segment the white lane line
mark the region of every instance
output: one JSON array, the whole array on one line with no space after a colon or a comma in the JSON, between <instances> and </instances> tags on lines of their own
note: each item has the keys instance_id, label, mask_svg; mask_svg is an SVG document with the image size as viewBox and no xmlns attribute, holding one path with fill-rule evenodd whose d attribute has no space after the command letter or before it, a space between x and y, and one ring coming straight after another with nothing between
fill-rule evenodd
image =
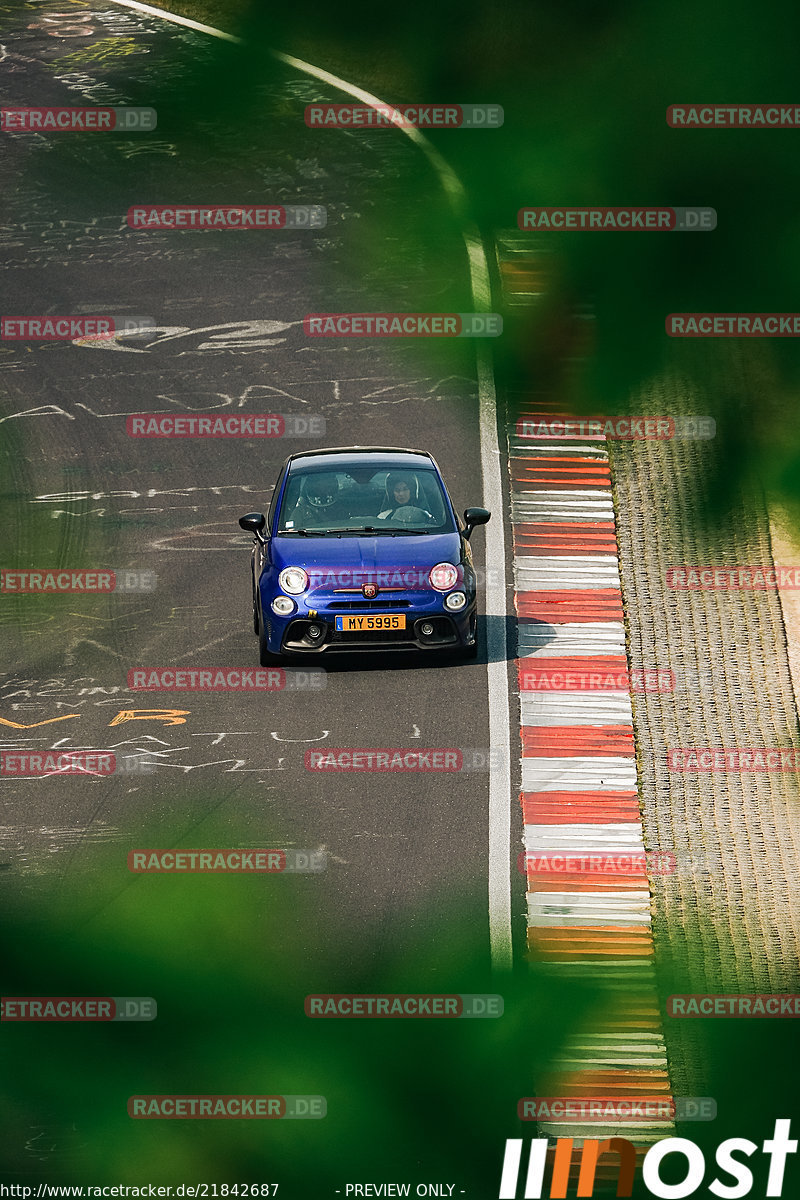
<instances>
[{"instance_id":1,"label":"white lane line","mask_svg":"<svg viewBox=\"0 0 800 1200\"><path fill-rule=\"evenodd\" d=\"M512 520L517 523L541 522L545 523L552 522L555 517L562 523L568 521L584 522L611 521L614 516L613 505L610 498L606 500L582 501L571 498L560 500L549 498L543 499L529 495L520 494L516 496L512 495Z\"/></svg>"},{"instance_id":2,"label":"white lane line","mask_svg":"<svg viewBox=\"0 0 800 1200\"><path fill-rule=\"evenodd\" d=\"M152 15L223 40L242 45L242 39L191 19L166 12L162 9L138 2L138 0L112 0L112 2L148 15Z\"/></svg>"},{"instance_id":3,"label":"white lane line","mask_svg":"<svg viewBox=\"0 0 800 1200\"><path fill-rule=\"evenodd\" d=\"M642 830L637 822L618 823L531 824L525 824L525 843L526 851L545 858L555 855L579 856L584 855L593 856L606 855L614 858L644 855L644 846ZM598 862L598 868L602 870L603 864Z\"/></svg>"},{"instance_id":4,"label":"white lane line","mask_svg":"<svg viewBox=\"0 0 800 1200\"><path fill-rule=\"evenodd\" d=\"M515 574L519 591L538 590L586 590L592 588L620 588L620 581L616 559L612 556L606 559L585 558L581 559L564 557L552 558L541 556L517 556L514 560Z\"/></svg>"},{"instance_id":5,"label":"white lane line","mask_svg":"<svg viewBox=\"0 0 800 1200\"><path fill-rule=\"evenodd\" d=\"M520 445L532 448L549 444L547 439L554 436L558 438L558 442L573 446L577 448L582 446L586 448L588 443L600 445L608 441L606 435L594 435L590 433L571 435L567 438L562 438L552 432L555 425L561 423L558 418L545 418L541 421L537 421L537 418L523 417L518 417L518 421L531 423L542 431L542 436L526 436L518 431L517 436Z\"/></svg>"},{"instance_id":6,"label":"white lane line","mask_svg":"<svg viewBox=\"0 0 800 1200\"><path fill-rule=\"evenodd\" d=\"M653 998L657 994L655 967L652 956L639 958L606 959L592 962L577 960L549 962L540 964L540 970L551 972L555 976L586 980L596 987L598 981L611 991L621 993L627 1004L632 996L638 996L643 1004L652 1004ZM585 1061L595 1069L599 1069L599 1062L589 1057ZM631 1065L631 1059L620 1059L621 1063Z\"/></svg>"},{"instance_id":7,"label":"white lane line","mask_svg":"<svg viewBox=\"0 0 800 1200\"><path fill-rule=\"evenodd\" d=\"M501 766L489 773L488 820L489 831L488 870L489 929L491 961L495 970L511 970L512 964L511 895L512 864L511 859L511 787L510 718L506 624L506 540L495 388L490 347L478 341L476 352L478 382L481 459L484 499L494 518L486 527L487 583L485 605L487 631L489 744ZM474 310L487 312L492 301L489 268L480 233L469 212L466 191L452 168L419 130L411 126L397 126L422 151L437 174L460 225L467 252ZM272 51L273 56L295 69L323 81L374 108L386 108L385 101L320 68L282 52ZM241 45L242 39L135 0L111 0L116 3Z\"/></svg>"},{"instance_id":8,"label":"white lane line","mask_svg":"<svg viewBox=\"0 0 800 1200\"><path fill-rule=\"evenodd\" d=\"M543 502L547 498L559 502L569 500L573 500L577 503L584 501L595 503L599 501L606 503L610 500L610 489L602 488L561 488L555 489L538 486L531 486L529 482L515 479L512 483L512 492L516 498L522 499L527 497L534 498Z\"/></svg>"},{"instance_id":9,"label":"white lane line","mask_svg":"<svg viewBox=\"0 0 800 1200\"><path fill-rule=\"evenodd\" d=\"M543 554L535 555L517 555L514 560L516 566L530 569L537 564L552 570L568 571L572 567L578 568L584 566L591 570L597 567L609 568L609 560L614 555L568 554L553 556Z\"/></svg>"},{"instance_id":10,"label":"white lane line","mask_svg":"<svg viewBox=\"0 0 800 1200\"><path fill-rule=\"evenodd\" d=\"M535 462L539 458L557 453L562 453L571 457L575 456L582 457L589 461L597 459L608 460L608 453L606 449L600 446L587 446L583 444L573 444L562 439L551 443L538 441L534 444L528 441L521 440L517 435L512 433L510 440L510 451L512 459Z\"/></svg>"},{"instance_id":11,"label":"white lane line","mask_svg":"<svg viewBox=\"0 0 800 1200\"><path fill-rule=\"evenodd\" d=\"M523 727L628 725L632 727L632 709L629 695L625 693L586 692L578 693L550 692L521 692L520 697Z\"/></svg>"},{"instance_id":12,"label":"white lane line","mask_svg":"<svg viewBox=\"0 0 800 1200\"><path fill-rule=\"evenodd\" d=\"M522 775L523 791L620 791L637 790L636 766L633 760L624 758L599 757L523 757L522 762Z\"/></svg>"},{"instance_id":13,"label":"white lane line","mask_svg":"<svg viewBox=\"0 0 800 1200\"><path fill-rule=\"evenodd\" d=\"M589 927L640 927L650 925L651 921L649 892L629 893L598 892L588 893L529 892L529 926L558 928L566 926Z\"/></svg>"},{"instance_id":14,"label":"white lane line","mask_svg":"<svg viewBox=\"0 0 800 1200\"><path fill-rule=\"evenodd\" d=\"M618 1029L613 1032L595 1033L583 1032L577 1036L573 1044L573 1049L584 1049L626 1051L630 1052L638 1048L640 1052L662 1052L664 1045L663 1035L653 1030L637 1031L623 1031Z\"/></svg>"},{"instance_id":15,"label":"white lane line","mask_svg":"<svg viewBox=\"0 0 800 1200\"><path fill-rule=\"evenodd\" d=\"M619 906L619 911L644 909L649 917L649 890L616 890L584 892L571 891L567 889L560 891L543 891L534 889L528 894L536 903L546 907L564 905L578 909L583 908L590 914L603 912L607 906Z\"/></svg>"},{"instance_id":16,"label":"white lane line","mask_svg":"<svg viewBox=\"0 0 800 1200\"><path fill-rule=\"evenodd\" d=\"M486 526L486 560L494 569L488 573L485 603L490 746L505 749L510 745L510 718L508 670L505 526L497 426L496 396L489 349L480 345L477 352L479 381L482 471L484 484L484 498L495 519ZM511 927L511 754L500 754L500 770L489 771L489 921L491 957L495 969L510 969L512 962Z\"/></svg>"},{"instance_id":17,"label":"white lane line","mask_svg":"<svg viewBox=\"0 0 800 1200\"><path fill-rule=\"evenodd\" d=\"M664 1042L659 1037L648 1047L631 1046L625 1043L615 1047L605 1047L601 1045L584 1044L571 1047L570 1057L562 1055L555 1061L559 1064L568 1063L578 1066L595 1063L595 1069L606 1067L615 1068L630 1062L632 1058L641 1067L647 1068L666 1064ZM580 1050L585 1051L585 1057L576 1053Z\"/></svg>"},{"instance_id":18,"label":"white lane line","mask_svg":"<svg viewBox=\"0 0 800 1200\"><path fill-rule=\"evenodd\" d=\"M663 1139L666 1131L675 1129L672 1119L665 1119L662 1123L651 1119L646 1125L639 1121L627 1122L618 1117L605 1123L592 1123L588 1122L579 1124L557 1123L542 1121L538 1123L539 1137L571 1138L578 1141L579 1146L586 1139L606 1139L610 1136L623 1136L629 1132L638 1147L648 1147Z\"/></svg>"},{"instance_id":19,"label":"white lane line","mask_svg":"<svg viewBox=\"0 0 800 1200\"><path fill-rule=\"evenodd\" d=\"M621 622L588 623L536 624L526 622L521 625L518 636L518 658L577 657L592 655L626 655L624 627Z\"/></svg>"}]
</instances>

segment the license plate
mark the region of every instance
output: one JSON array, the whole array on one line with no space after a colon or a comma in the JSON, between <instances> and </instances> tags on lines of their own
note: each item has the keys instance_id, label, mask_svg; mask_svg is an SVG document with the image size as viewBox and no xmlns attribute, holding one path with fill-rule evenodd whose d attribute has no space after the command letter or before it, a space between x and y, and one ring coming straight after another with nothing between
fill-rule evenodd
<instances>
[{"instance_id":1,"label":"license plate","mask_svg":"<svg viewBox=\"0 0 800 1200\"><path fill-rule=\"evenodd\" d=\"M373 614L339 616L335 617L335 627L337 631L348 632L370 632L405 629L406 625L405 614Z\"/></svg>"}]
</instances>

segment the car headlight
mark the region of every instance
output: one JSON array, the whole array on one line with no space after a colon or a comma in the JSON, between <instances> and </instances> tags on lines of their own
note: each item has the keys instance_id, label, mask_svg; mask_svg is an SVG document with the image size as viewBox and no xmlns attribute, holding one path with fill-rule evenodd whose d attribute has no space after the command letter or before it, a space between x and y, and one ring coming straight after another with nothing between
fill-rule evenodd
<instances>
[{"instance_id":1,"label":"car headlight","mask_svg":"<svg viewBox=\"0 0 800 1200\"><path fill-rule=\"evenodd\" d=\"M273 599L271 606L272 610L278 615L285 616L291 614L296 608L295 602L287 596L278 596Z\"/></svg>"},{"instance_id":2,"label":"car headlight","mask_svg":"<svg viewBox=\"0 0 800 1200\"><path fill-rule=\"evenodd\" d=\"M458 572L455 566L449 563L444 562L438 564L431 569L429 577L429 581L431 585L435 590L443 592L448 591L455 586L458 580Z\"/></svg>"},{"instance_id":3,"label":"car headlight","mask_svg":"<svg viewBox=\"0 0 800 1200\"><path fill-rule=\"evenodd\" d=\"M462 609L466 604L466 597L465 592L457 591L451 593L445 597L444 605L448 610L457 611Z\"/></svg>"},{"instance_id":4,"label":"car headlight","mask_svg":"<svg viewBox=\"0 0 800 1200\"><path fill-rule=\"evenodd\" d=\"M304 569L297 567L288 567L280 572L278 579L279 585L283 591L292 595L298 595L305 591L308 585L308 575Z\"/></svg>"}]
</instances>

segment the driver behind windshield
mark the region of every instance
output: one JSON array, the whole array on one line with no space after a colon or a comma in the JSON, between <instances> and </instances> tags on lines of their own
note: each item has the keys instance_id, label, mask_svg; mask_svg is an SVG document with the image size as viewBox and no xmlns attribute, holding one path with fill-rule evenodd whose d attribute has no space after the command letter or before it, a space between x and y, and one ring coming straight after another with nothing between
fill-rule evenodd
<instances>
[{"instance_id":1,"label":"driver behind windshield","mask_svg":"<svg viewBox=\"0 0 800 1200\"><path fill-rule=\"evenodd\" d=\"M382 511L378 514L378 519L396 519L400 521L412 521L421 519L421 515L432 520L434 516L425 508L424 495L421 491L419 481L416 475L390 473L387 477Z\"/></svg>"},{"instance_id":2,"label":"driver behind windshield","mask_svg":"<svg viewBox=\"0 0 800 1200\"><path fill-rule=\"evenodd\" d=\"M348 521L350 516L349 507L341 498L338 479L335 473L310 473L303 479L299 498L292 514L292 523L297 527L303 527L308 524L314 528L333 527Z\"/></svg>"}]
</instances>

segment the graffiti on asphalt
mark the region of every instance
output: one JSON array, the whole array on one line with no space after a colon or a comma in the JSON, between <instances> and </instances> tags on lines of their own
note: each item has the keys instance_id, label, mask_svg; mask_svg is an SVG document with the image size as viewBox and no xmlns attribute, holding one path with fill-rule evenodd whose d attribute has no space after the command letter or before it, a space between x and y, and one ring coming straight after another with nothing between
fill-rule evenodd
<instances>
[{"instance_id":1,"label":"graffiti on asphalt","mask_svg":"<svg viewBox=\"0 0 800 1200\"><path fill-rule=\"evenodd\" d=\"M169 726L186 724L186 716L191 715L191 710L167 709L160 708L148 710L140 709L127 709L119 710L114 718L108 723L108 727L116 726L129 721L158 720ZM63 716L51 718L31 724L18 723L6 718L0 717L0 725L16 729L29 729L64 720L79 719L82 714L68 714Z\"/></svg>"},{"instance_id":2,"label":"graffiti on asphalt","mask_svg":"<svg viewBox=\"0 0 800 1200\"><path fill-rule=\"evenodd\" d=\"M267 347L282 344L287 339L271 336L295 326L302 325L300 321L289 322L263 319L237 321L194 328L187 326L153 326L143 332L120 333L108 338L95 338L75 339L72 344L83 348L145 354L167 343L179 342L183 339L201 337L197 344L178 347L178 355L205 352L221 353L235 351L246 353L257 353Z\"/></svg>"}]
</instances>

